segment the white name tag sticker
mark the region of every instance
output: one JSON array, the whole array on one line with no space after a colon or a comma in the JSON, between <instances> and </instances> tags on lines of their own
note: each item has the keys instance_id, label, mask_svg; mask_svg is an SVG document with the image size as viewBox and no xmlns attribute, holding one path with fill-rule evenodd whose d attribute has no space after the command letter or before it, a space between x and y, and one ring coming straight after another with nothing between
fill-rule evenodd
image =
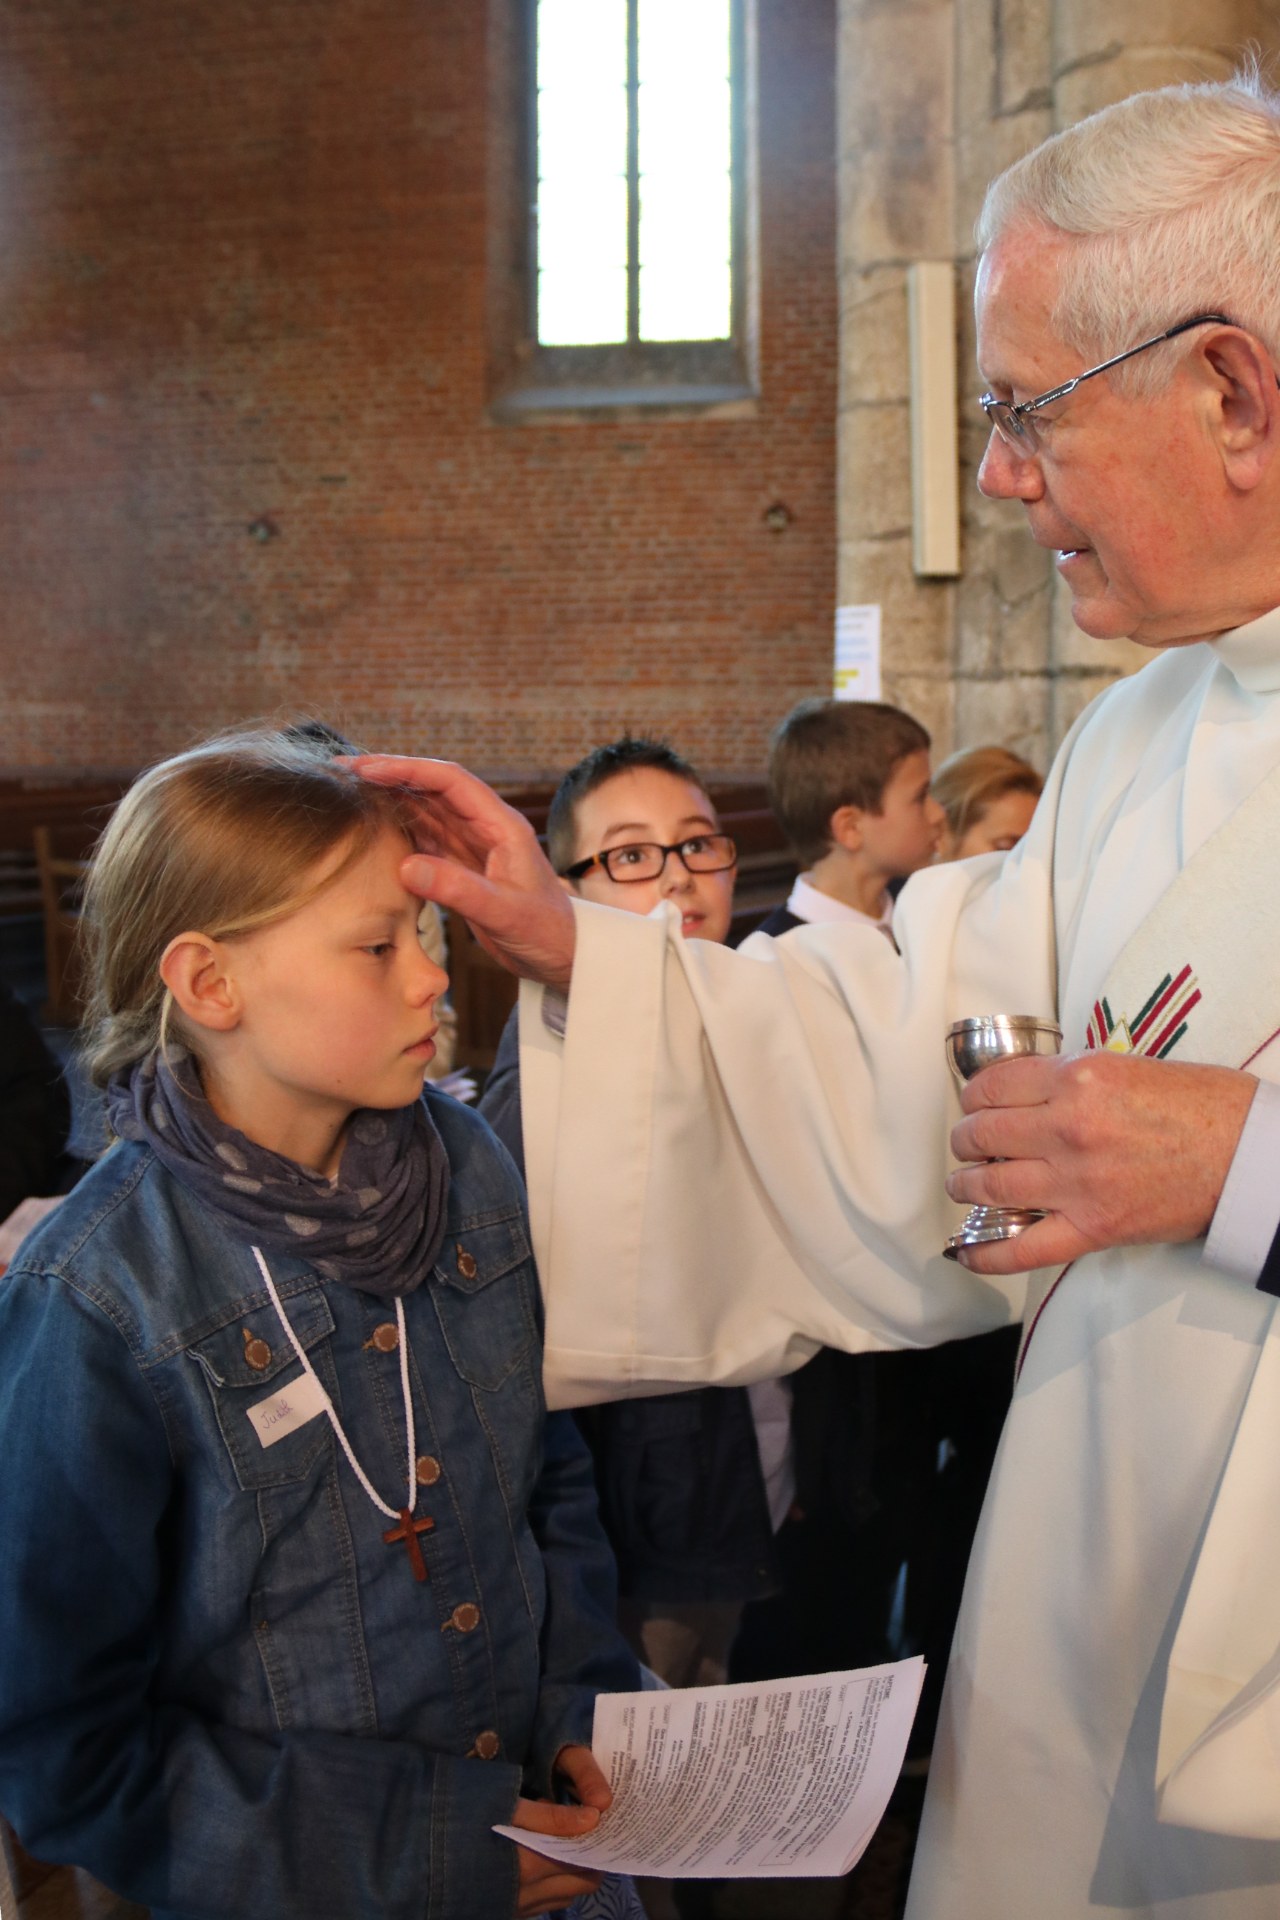
<instances>
[{"instance_id":1,"label":"white name tag sticker","mask_svg":"<svg viewBox=\"0 0 1280 1920\"><path fill-rule=\"evenodd\" d=\"M269 1447L325 1411L328 1403L326 1394L319 1381L308 1375L302 1376L246 1409L263 1448Z\"/></svg>"}]
</instances>

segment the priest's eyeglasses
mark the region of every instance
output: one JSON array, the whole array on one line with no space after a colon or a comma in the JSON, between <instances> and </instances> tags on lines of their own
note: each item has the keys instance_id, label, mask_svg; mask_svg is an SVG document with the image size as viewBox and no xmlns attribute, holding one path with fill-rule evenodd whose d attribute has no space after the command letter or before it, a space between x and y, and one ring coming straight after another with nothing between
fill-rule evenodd
<instances>
[{"instance_id":1,"label":"priest's eyeglasses","mask_svg":"<svg viewBox=\"0 0 1280 1920\"><path fill-rule=\"evenodd\" d=\"M1194 316L1090 368L1074 378L1022 403L1015 404L997 399L989 393L979 399L988 423L1015 452L1024 458L1037 454L1042 446L1034 415L1041 409L1073 393L1080 384L1155 346L1163 343L1191 329L1207 324L1236 325L1223 314L1208 313Z\"/></svg>"},{"instance_id":2,"label":"priest's eyeglasses","mask_svg":"<svg viewBox=\"0 0 1280 1920\"><path fill-rule=\"evenodd\" d=\"M727 870L737 862L737 848L731 836L716 833L695 835L668 846L652 843L631 843L619 845L579 861L563 870L563 877L576 881L594 868L602 869L612 881L623 883L654 881L662 875L669 855L676 855L690 874Z\"/></svg>"}]
</instances>

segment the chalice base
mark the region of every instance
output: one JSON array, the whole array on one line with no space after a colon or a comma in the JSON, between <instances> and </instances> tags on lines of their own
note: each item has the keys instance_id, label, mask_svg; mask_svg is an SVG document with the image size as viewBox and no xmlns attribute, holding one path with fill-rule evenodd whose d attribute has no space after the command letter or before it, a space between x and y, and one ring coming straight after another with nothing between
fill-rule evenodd
<instances>
[{"instance_id":1,"label":"chalice base","mask_svg":"<svg viewBox=\"0 0 1280 1920\"><path fill-rule=\"evenodd\" d=\"M959 1230L949 1237L943 1250L945 1257L956 1259L959 1250L1014 1238L1045 1217L1038 1211L976 1205L971 1208Z\"/></svg>"}]
</instances>

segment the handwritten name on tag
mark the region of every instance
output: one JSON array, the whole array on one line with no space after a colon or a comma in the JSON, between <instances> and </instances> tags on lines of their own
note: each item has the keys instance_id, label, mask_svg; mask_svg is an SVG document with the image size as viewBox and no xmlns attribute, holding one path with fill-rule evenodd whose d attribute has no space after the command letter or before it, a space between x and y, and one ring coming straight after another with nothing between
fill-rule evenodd
<instances>
[{"instance_id":1,"label":"handwritten name on tag","mask_svg":"<svg viewBox=\"0 0 1280 1920\"><path fill-rule=\"evenodd\" d=\"M263 1448L269 1447L325 1411L328 1403L326 1394L319 1381L304 1375L246 1409Z\"/></svg>"}]
</instances>

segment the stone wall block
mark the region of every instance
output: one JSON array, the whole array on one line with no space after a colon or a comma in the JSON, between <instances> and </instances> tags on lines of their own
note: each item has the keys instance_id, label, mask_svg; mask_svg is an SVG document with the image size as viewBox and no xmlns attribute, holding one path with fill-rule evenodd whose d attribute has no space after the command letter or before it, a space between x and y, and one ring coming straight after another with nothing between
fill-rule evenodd
<instances>
[{"instance_id":1,"label":"stone wall block","mask_svg":"<svg viewBox=\"0 0 1280 1920\"><path fill-rule=\"evenodd\" d=\"M995 680L957 679L955 691L955 749L968 748L998 743L1024 755L1043 771L1051 758L1052 701L1050 680L1044 675L1024 674L1006 676Z\"/></svg>"},{"instance_id":2,"label":"stone wall block","mask_svg":"<svg viewBox=\"0 0 1280 1920\"><path fill-rule=\"evenodd\" d=\"M996 120L982 134L959 139L956 144L955 167L955 227L953 236L954 252L963 259L974 253L973 227L991 180L1030 151L1054 130L1052 110L1047 104Z\"/></svg>"},{"instance_id":3,"label":"stone wall block","mask_svg":"<svg viewBox=\"0 0 1280 1920\"><path fill-rule=\"evenodd\" d=\"M904 459L904 446L909 447L910 424L908 404L898 401L842 408L839 421L837 482L842 536L852 540L882 539L888 536L910 536L912 525L912 499L909 454Z\"/></svg>"},{"instance_id":4,"label":"stone wall block","mask_svg":"<svg viewBox=\"0 0 1280 1920\"><path fill-rule=\"evenodd\" d=\"M955 0L955 88L957 133L985 128L995 110L996 34L997 0Z\"/></svg>"},{"instance_id":5,"label":"stone wall block","mask_svg":"<svg viewBox=\"0 0 1280 1920\"><path fill-rule=\"evenodd\" d=\"M1051 664L1049 656L1049 586L1044 581L1039 588L1023 599L1013 602L997 601L994 639L996 659L1000 671L1007 674L1042 674Z\"/></svg>"},{"instance_id":6,"label":"stone wall block","mask_svg":"<svg viewBox=\"0 0 1280 1920\"><path fill-rule=\"evenodd\" d=\"M884 671L950 674L955 592L950 582L917 581L911 569L911 540L906 536L898 540L840 540L838 604L879 604L881 608Z\"/></svg>"},{"instance_id":7,"label":"stone wall block","mask_svg":"<svg viewBox=\"0 0 1280 1920\"><path fill-rule=\"evenodd\" d=\"M997 114L1020 113L1030 107L1049 107L1052 96L1051 59L1053 0L1016 0L1016 4L1003 4L998 11L995 53L995 89Z\"/></svg>"},{"instance_id":8,"label":"stone wall block","mask_svg":"<svg viewBox=\"0 0 1280 1920\"><path fill-rule=\"evenodd\" d=\"M846 9L841 26L839 137L841 153L872 148L895 148L950 140L954 122L952 0L900 0L900 4Z\"/></svg>"},{"instance_id":9,"label":"stone wall block","mask_svg":"<svg viewBox=\"0 0 1280 1920\"><path fill-rule=\"evenodd\" d=\"M951 145L919 145L864 151L841 162L839 257L843 263L867 266L888 261L905 263L918 258L945 258L951 254L953 162Z\"/></svg>"},{"instance_id":10,"label":"stone wall block","mask_svg":"<svg viewBox=\"0 0 1280 1920\"><path fill-rule=\"evenodd\" d=\"M1053 9L1053 67L1058 75L1081 62L1092 61L1126 47L1135 50L1220 45L1232 36L1236 8L1219 0L1072 0Z\"/></svg>"},{"instance_id":11,"label":"stone wall block","mask_svg":"<svg viewBox=\"0 0 1280 1920\"><path fill-rule=\"evenodd\" d=\"M996 587L1004 606L1013 608L1038 595L1044 602L1043 615L1048 616L1047 596L1050 588L1052 561L1047 551L1036 545L1023 521L1022 510L1008 502L1001 502L1007 511L1004 523L992 541L992 552ZM1043 657L1037 664L1045 664Z\"/></svg>"},{"instance_id":12,"label":"stone wall block","mask_svg":"<svg viewBox=\"0 0 1280 1920\"><path fill-rule=\"evenodd\" d=\"M1132 94L1169 85L1226 78L1235 66L1239 48L1201 44L1176 48L1143 46L1130 48L1108 59L1062 73L1055 86L1055 112L1058 126L1065 127Z\"/></svg>"},{"instance_id":13,"label":"stone wall block","mask_svg":"<svg viewBox=\"0 0 1280 1920\"><path fill-rule=\"evenodd\" d=\"M955 688L949 676L942 674L923 675L906 672L893 672L886 669L881 692L885 700L904 709L918 719L931 736L933 762L935 766L952 751L955 734L954 720Z\"/></svg>"},{"instance_id":14,"label":"stone wall block","mask_svg":"<svg viewBox=\"0 0 1280 1920\"><path fill-rule=\"evenodd\" d=\"M841 402L905 400L909 392L906 274L899 266L862 271L848 267L841 279L840 322Z\"/></svg>"},{"instance_id":15,"label":"stone wall block","mask_svg":"<svg viewBox=\"0 0 1280 1920\"><path fill-rule=\"evenodd\" d=\"M953 660L956 673L961 675L994 676L999 670L999 647L1003 610L988 567L981 564L970 567L956 584L956 631L953 648Z\"/></svg>"},{"instance_id":16,"label":"stone wall block","mask_svg":"<svg viewBox=\"0 0 1280 1920\"><path fill-rule=\"evenodd\" d=\"M1021 598L1009 599L985 563L980 571L960 583L957 599L956 671L962 674L1043 673L1050 667L1048 582L1041 576Z\"/></svg>"}]
</instances>

